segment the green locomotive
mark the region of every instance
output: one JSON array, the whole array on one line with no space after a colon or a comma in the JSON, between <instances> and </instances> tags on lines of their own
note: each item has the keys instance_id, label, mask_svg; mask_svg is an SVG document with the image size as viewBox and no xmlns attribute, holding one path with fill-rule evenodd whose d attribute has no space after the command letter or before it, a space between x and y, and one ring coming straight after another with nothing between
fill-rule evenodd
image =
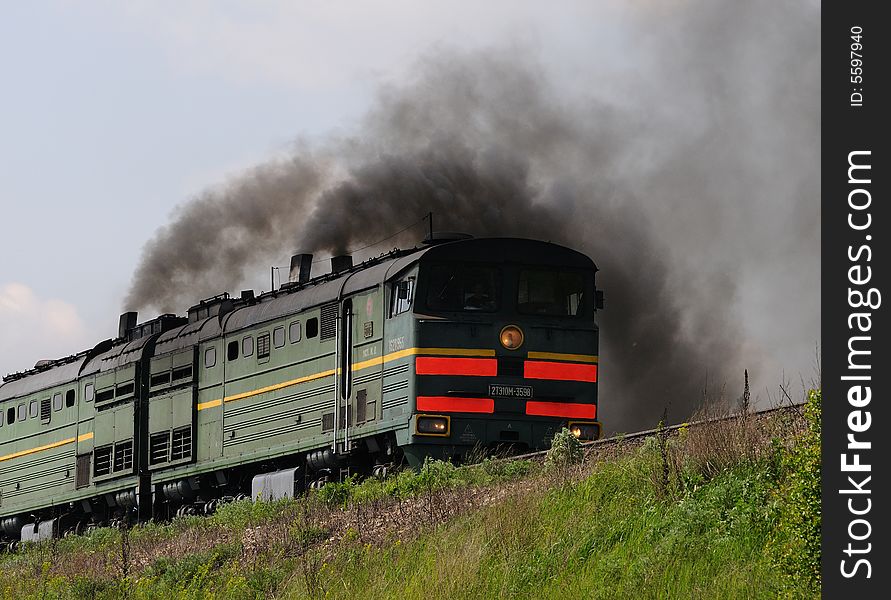
<instances>
[{"instance_id":1,"label":"green locomotive","mask_svg":"<svg viewBox=\"0 0 891 600\"><path fill-rule=\"evenodd\" d=\"M567 425L582 439L596 439L601 431L597 418L598 327L594 318L603 296L595 287L595 263L577 251L538 240L438 235L418 248L393 252L355 266L347 255L333 258L331 274L310 278L311 255L293 256L290 281L277 290L256 297L249 291L234 299L224 294L192 306L186 318L167 314L138 325L135 312L122 314L117 339L105 341L88 351L57 361L42 361L32 370L5 377L0 390L0 533L5 541L36 540L116 519L161 517L212 510L217 502L239 496L270 498L289 496L349 473L380 474L403 461L416 468L427 457L460 460L477 449L503 447L519 451L547 448L555 432Z\"/></svg>"}]
</instances>

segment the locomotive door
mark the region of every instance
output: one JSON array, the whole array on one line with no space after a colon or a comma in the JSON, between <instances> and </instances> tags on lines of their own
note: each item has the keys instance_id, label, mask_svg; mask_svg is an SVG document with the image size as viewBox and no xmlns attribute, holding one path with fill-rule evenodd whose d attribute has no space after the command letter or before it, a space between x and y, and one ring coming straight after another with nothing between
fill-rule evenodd
<instances>
[{"instance_id":1,"label":"locomotive door","mask_svg":"<svg viewBox=\"0 0 891 600\"><path fill-rule=\"evenodd\" d=\"M349 452L350 444L350 431L354 416L352 392L353 315L353 305L352 298L343 299L337 315L336 337L335 401L334 424L334 453L344 453Z\"/></svg>"}]
</instances>

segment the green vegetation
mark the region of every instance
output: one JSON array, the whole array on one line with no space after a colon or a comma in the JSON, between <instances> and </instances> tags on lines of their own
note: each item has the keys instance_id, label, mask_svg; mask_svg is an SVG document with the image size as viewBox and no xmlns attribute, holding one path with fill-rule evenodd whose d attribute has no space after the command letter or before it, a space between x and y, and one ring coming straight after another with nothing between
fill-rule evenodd
<instances>
[{"instance_id":1,"label":"green vegetation","mask_svg":"<svg viewBox=\"0 0 891 600\"><path fill-rule=\"evenodd\" d=\"M533 462L521 460L513 461L488 458L476 465L466 466L456 466L448 462L427 458L418 473L410 470L399 471L394 475L385 479L370 478L360 482L357 478L352 477L340 483L329 483L317 492L316 498L325 505L345 507L355 504L367 503L389 499L404 500L433 492L440 492L448 489L490 485L529 474L534 468Z\"/></svg>"},{"instance_id":2,"label":"green vegetation","mask_svg":"<svg viewBox=\"0 0 891 600\"><path fill-rule=\"evenodd\" d=\"M767 423L748 416L705 427L689 427L672 436L653 436L640 445L630 441L596 451L580 464L573 440L560 438L545 465L530 461L487 460L470 468L429 460L418 473L400 472L388 478L330 484L306 499L255 504L245 501L224 506L214 516L139 526L125 532L111 529L37 545L0 559L0 597L7 598L434 598L551 597L612 598L734 598L817 597L819 585L819 392L810 395L806 427L784 413Z\"/></svg>"},{"instance_id":3,"label":"green vegetation","mask_svg":"<svg viewBox=\"0 0 891 600\"><path fill-rule=\"evenodd\" d=\"M771 481L760 469L749 467L733 470L671 505L659 502L654 489L648 485L647 456L602 465L592 474L571 487L562 486L517 497L458 519L413 542L376 548L355 544L326 566L323 579L331 582L327 589L340 598L363 592L377 598L525 597L540 598L571 596L589 598L660 597L751 597L763 592L764 597L775 597L779 582L767 558L761 552L769 534L766 506Z\"/></svg>"},{"instance_id":4,"label":"green vegetation","mask_svg":"<svg viewBox=\"0 0 891 600\"><path fill-rule=\"evenodd\" d=\"M798 589L805 589L815 595L819 594L821 575L821 419L822 392L818 390L809 393L804 413L808 428L795 446L782 454L782 479L778 494L777 519L777 534L773 541L773 549L779 566L787 575L787 591L793 596Z\"/></svg>"},{"instance_id":5,"label":"green vegetation","mask_svg":"<svg viewBox=\"0 0 891 600\"><path fill-rule=\"evenodd\" d=\"M547 468L552 469L566 468L572 465L581 463L584 458L584 451L580 442L571 432L570 430L565 427L554 436L551 446L546 455L545 464Z\"/></svg>"}]
</instances>

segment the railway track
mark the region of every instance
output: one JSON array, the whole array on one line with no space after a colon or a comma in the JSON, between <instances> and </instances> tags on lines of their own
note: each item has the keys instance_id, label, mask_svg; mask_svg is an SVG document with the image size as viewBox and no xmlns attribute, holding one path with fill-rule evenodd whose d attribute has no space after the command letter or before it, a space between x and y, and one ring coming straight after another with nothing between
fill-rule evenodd
<instances>
[{"instance_id":1,"label":"railway track","mask_svg":"<svg viewBox=\"0 0 891 600\"><path fill-rule=\"evenodd\" d=\"M694 428L716 423L739 419L747 416L759 419L782 412L790 412L799 413L804 404L791 404L748 413L736 413L729 415L687 422L644 430L632 433L614 435L610 437L581 443L586 453L599 447L609 446L633 440L641 440L659 434L671 434L685 428ZM506 461L515 460L532 460L546 457L548 450L539 451L506 457L502 459Z\"/></svg>"}]
</instances>

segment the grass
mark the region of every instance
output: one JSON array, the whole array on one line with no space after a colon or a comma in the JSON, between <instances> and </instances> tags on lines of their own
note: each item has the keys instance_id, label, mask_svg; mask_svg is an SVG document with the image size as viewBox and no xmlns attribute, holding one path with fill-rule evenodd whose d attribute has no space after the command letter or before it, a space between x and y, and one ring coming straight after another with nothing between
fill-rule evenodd
<instances>
[{"instance_id":1,"label":"grass","mask_svg":"<svg viewBox=\"0 0 891 600\"><path fill-rule=\"evenodd\" d=\"M126 532L109 529L28 547L19 554L0 557L0 597L5 598L457 598L555 598L567 596L590 598L736 598L815 597L819 588L807 567L814 558L793 543L802 527L813 529L812 518L802 519L801 501L813 502L811 484L801 493L789 494L812 464L814 437L811 431L784 437L780 433L800 430L784 422L760 423L749 418L710 432L698 427L671 437L655 436L642 444L624 443L591 454L583 463L488 460L469 468L433 460L417 472L400 472L388 478L330 484L306 499L268 503L239 502L221 507L214 516L138 526Z\"/></svg>"},{"instance_id":2,"label":"grass","mask_svg":"<svg viewBox=\"0 0 891 600\"><path fill-rule=\"evenodd\" d=\"M412 598L496 597L545 598L571 596L589 598L659 597L674 598L729 598L776 597L783 584L764 548L771 534L770 497L773 481L764 465L749 465L732 468L675 501L663 502L650 482L651 456L641 455L600 465L579 481L549 489L535 489L445 523L413 541L377 547L355 541L324 566L325 597ZM282 596L301 598L313 593L297 582Z\"/></svg>"}]
</instances>

